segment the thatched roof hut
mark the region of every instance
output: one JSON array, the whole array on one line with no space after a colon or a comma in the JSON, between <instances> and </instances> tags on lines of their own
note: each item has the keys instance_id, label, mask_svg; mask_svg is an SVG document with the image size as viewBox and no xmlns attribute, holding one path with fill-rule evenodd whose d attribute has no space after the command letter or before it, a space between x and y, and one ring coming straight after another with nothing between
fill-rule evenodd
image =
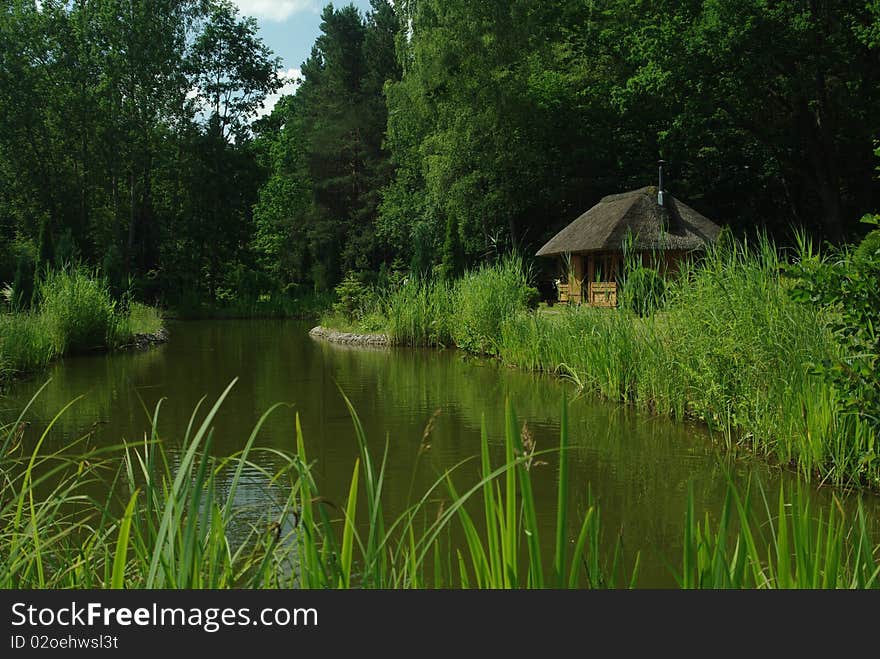
<instances>
[{"instance_id":1,"label":"thatched roof hut","mask_svg":"<svg viewBox=\"0 0 880 659\"><path fill-rule=\"evenodd\" d=\"M560 231L537 252L537 256L553 256L572 257L564 275L568 281L559 288L561 301L587 302L599 306L616 306L618 276L622 270L623 248L628 236L633 240L629 248L634 255L641 253L644 263L652 261L664 271L674 271L681 260L717 239L721 227L687 205L655 186L648 186L637 190L607 196Z\"/></svg>"},{"instance_id":2,"label":"thatched roof hut","mask_svg":"<svg viewBox=\"0 0 880 659\"><path fill-rule=\"evenodd\" d=\"M667 194L662 207L658 202L658 187L647 186L637 190L607 196L560 231L537 252L538 257L621 249L624 241L630 232L634 240L633 250L662 251L668 250L689 251L699 249L716 239L720 230L719 226L687 205Z\"/></svg>"}]
</instances>

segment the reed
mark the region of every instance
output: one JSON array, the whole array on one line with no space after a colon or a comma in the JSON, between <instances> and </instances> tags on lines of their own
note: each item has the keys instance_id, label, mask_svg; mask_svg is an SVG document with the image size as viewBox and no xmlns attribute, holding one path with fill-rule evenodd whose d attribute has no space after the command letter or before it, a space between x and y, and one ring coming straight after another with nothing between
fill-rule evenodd
<instances>
[{"instance_id":1,"label":"reed","mask_svg":"<svg viewBox=\"0 0 880 659\"><path fill-rule=\"evenodd\" d=\"M75 401L70 402L34 440L24 430L29 406L0 432L0 588L463 588L637 587L639 556L625 558L619 537L611 551L603 540L600 509L591 496L582 515L568 509L568 431L565 401L562 406L559 447L539 452L509 403L506 407L502 462L491 461L489 432L483 422L477 477L461 463L444 471L397 516L388 516L383 505L388 449L380 456L371 455L358 415L348 402L358 452L345 501L333 502L320 494L298 417L295 448L289 452L259 448L260 429L277 405L261 416L240 452L225 458L211 457L213 424L234 380L206 412L197 404L186 429L181 429L176 450L156 431L162 403L151 412L151 432L139 443L89 450L86 439L58 449L51 440L55 423ZM690 495L678 581L685 588L752 587L877 588L880 561L862 508L851 521L833 507L815 514L802 490L782 491L776 507L760 489L766 517L753 512L751 488L741 495L732 486L719 520L699 519ZM542 545L531 471L538 459L555 457L560 464L553 541ZM235 497L245 471L257 470L276 488L262 520L244 522ZM431 441L427 432L419 449Z\"/></svg>"},{"instance_id":2,"label":"reed","mask_svg":"<svg viewBox=\"0 0 880 659\"><path fill-rule=\"evenodd\" d=\"M65 354L94 350L112 349L130 343L137 334L156 334L164 325L161 313L155 308L134 302L124 306L112 298L107 281L78 267L46 272L38 283L35 309L27 312L0 312L0 383L22 373L37 371Z\"/></svg>"},{"instance_id":3,"label":"reed","mask_svg":"<svg viewBox=\"0 0 880 659\"><path fill-rule=\"evenodd\" d=\"M757 588L788 589L799 588L820 589L837 588L858 589L877 588L880 569L876 547L872 543L863 506L859 501L855 520L847 520L837 499L825 510L813 511L802 485L798 484L790 489L781 489L777 501L771 501L764 489L758 486L759 503L763 504L764 516L759 518L751 504L752 491L749 487L742 495L731 485L718 521L713 523L707 514L702 520L695 514L693 492L689 493L685 527L681 570L675 577L681 588Z\"/></svg>"},{"instance_id":4,"label":"reed","mask_svg":"<svg viewBox=\"0 0 880 659\"><path fill-rule=\"evenodd\" d=\"M530 286L530 276L521 257L512 253L493 265L486 265L467 273L455 283L453 312L451 320L452 335L458 347L473 353L497 355L500 350L499 342L501 326L505 319L529 308L530 303L537 302L537 291Z\"/></svg>"},{"instance_id":5,"label":"reed","mask_svg":"<svg viewBox=\"0 0 880 659\"><path fill-rule=\"evenodd\" d=\"M800 302L792 292L794 281L785 276L789 262L808 262L818 258L803 236L790 259L785 259L765 235L750 242L725 237L697 262L687 263L659 294L652 278L645 274L634 303L617 309L559 308L548 314L529 310L529 276L521 258L514 256L473 271L454 283L412 280L385 295L369 315L372 332L383 325L394 343L411 346L456 346L466 351L497 356L506 363L532 370L555 373L571 379L581 391L677 418L693 418L707 424L729 446L741 444L805 475L842 486L865 486L880 490L880 460L876 459L876 427L846 410L833 383L816 374L816 364L840 363L846 348L834 335L835 310Z\"/></svg>"},{"instance_id":6,"label":"reed","mask_svg":"<svg viewBox=\"0 0 880 659\"><path fill-rule=\"evenodd\" d=\"M791 284L783 275L785 266L773 244L762 238L753 244L730 242L710 251L699 265L691 265L666 287L664 311L642 318L624 309L565 309L554 315L519 313L502 322L499 355L503 361L529 369L559 373L573 380L581 390L677 418L695 418L709 425L729 444L743 444L803 473L844 486L880 487L880 465L872 457L876 439L874 429L856 416L842 411L835 388L814 372L814 365L838 360L842 349L829 328L833 312L796 302L789 293Z\"/></svg>"},{"instance_id":7,"label":"reed","mask_svg":"<svg viewBox=\"0 0 880 659\"><path fill-rule=\"evenodd\" d=\"M113 298L105 281L79 268L48 271L41 279L38 285L39 313L44 319L51 335L56 353L79 352L92 350L110 345L116 340L117 304Z\"/></svg>"},{"instance_id":8,"label":"reed","mask_svg":"<svg viewBox=\"0 0 880 659\"><path fill-rule=\"evenodd\" d=\"M56 344L52 340L51 328L44 317L37 313L29 312L21 312L12 314L0 314L0 379L10 379L16 372L27 371L34 371L44 367L58 355Z\"/></svg>"},{"instance_id":9,"label":"reed","mask_svg":"<svg viewBox=\"0 0 880 659\"><path fill-rule=\"evenodd\" d=\"M387 318L386 332L395 344L407 346L433 346L444 347L454 345L452 330L455 308L455 299L453 287L444 280L427 280L411 277L395 288L384 294L380 299L379 311Z\"/></svg>"},{"instance_id":10,"label":"reed","mask_svg":"<svg viewBox=\"0 0 880 659\"><path fill-rule=\"evenodd\" d=\"M363 313L363 319L353 325L332 317L324 318L323 324L340 329L354 329L362 331L385 331L394 344L408 346L458 347L478 354L497 354L501 323L508 317L527 308L536 301L537 292L532 286L522 258L516 255L509 255L495 264L483 266L467 273L453 284L442 278L429 278L410 277L400 284L378 294L372 307Z\"/></svg>"}]
</instances>

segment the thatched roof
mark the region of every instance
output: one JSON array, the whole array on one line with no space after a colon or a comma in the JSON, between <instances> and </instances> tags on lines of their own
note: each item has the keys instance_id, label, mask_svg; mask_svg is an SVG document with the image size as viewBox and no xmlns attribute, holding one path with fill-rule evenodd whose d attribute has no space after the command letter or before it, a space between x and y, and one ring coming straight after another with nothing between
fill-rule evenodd
<instances>
[{"instance_id":1,"label":"thatched roof","mask_svg":"<svg viewBox=\"0 0 880 659\"><path fill-rule=\"evenodd\" d=\"M537 256L551 256L559 254L621 249L624 240L629 232L633 234L634 242L633 248L640 250L692 250L701 248L718 237L720 227L707 218L667 193L665 206L661 207L657 202L657 186L649 186L633 191L607 196L559 232L537 252Z\"/></svg>"}]
</instances>

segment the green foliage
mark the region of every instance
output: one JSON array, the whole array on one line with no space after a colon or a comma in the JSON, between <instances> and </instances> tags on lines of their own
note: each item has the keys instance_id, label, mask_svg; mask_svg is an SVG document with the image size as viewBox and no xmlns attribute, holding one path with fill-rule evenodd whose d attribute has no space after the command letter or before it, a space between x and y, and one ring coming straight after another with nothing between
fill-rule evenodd
<instances>
[{"instance_id":1,"label":"green foliage","mask_svg":"<svg viewBox=\"0 0 880 659\"><path fill-rule=\"evenodd\" d=\"M453 285L444 280L425 280L410 276L399 286L391 289L383 298L383 306L387 319L387 334L395 344L409 346L450 346L454 344L452 334L455 310L455 297Z\"/></svg>"},{"instance_id":2,"label":"green foliage","mask_svg":"<svg viewBox=\"0 0 880 659\"><path fill-rule=\"evenodd\" d=\"M345 318L348 322L352 322L363 317L375 300L375 294L371 286L363 282L363 277L351 272L335 289L337 301L333 306L334 312Z\"/></svg>"},{"instance_id":3,"label":"green foliage","mask_svg":"<svg viewBox=\"0 0 880 659\"><path fill-rule=\"evenodd\" d=\"M376 238L375 224L381 189L390 178L391 166L384 142L387 113L383 92L385 82L400 75L394 55L394 40L400 25L391 4L383 0L373 3L373 10L363 17L354 6L326 7L321 15L320 33L309 58L302 65L303 78L294 96L279 104L259 132L258 142L270 177L261 190L255 211L258 231L254 246L261 260L282 279L282 284L295 283L311 285L320 290L331 290L348 271L376 271L391 251Z\"/></svg>"},{"instance_id":4,"label":"green foliage","mask_svg":"<svg viewBox=\"0 0 880 659\"><path fill-rule=\"evenodd\" d=\"M49 2L13 2L0 13L0 69L0 241L34 245L32 256L39 267L64 266L76 261L101 268L119 295L132 279L144 299L176 301L180 291L196 287L199 297L210 298L223 286L226 271L254 259L243 247L254 232L252 209L263 174L255 159L249 124L267 93L277 90L276 62L257 35L254 20L240 18L233 3L222 0L97 0L87 3Z\"/></svg>"},{"instance_id":5,"label":"green foliage","mask_svg":"<svg viewBox=\"0 0 880 659\"><path fill-rule=\"evenodd\" d=\"M11 378L17 373L34 371L44 367L52 360L58 356L56 343L53 339L52 329L44 316L33 311L9 314L0 314L0 380Z\"/></svg>"},{"instance_id":6,"label":"green foliage","mask_svg":"<svg viewBox=\"0 0 880 659\"><path fill-rule=\"evenodd\" d=\"M115 325L117 314L116 303L111 296L107 283L80 268L71 268L65 270L49 271L39 282L40 312L46 322L55 343L55 352L59 354L92 350L111 345L115 337Z\"/></svg>"},{"instance_id":7,"label":"green foliage","mask_svg":"<svg viewBox=\"0 0 880 659\"><path fill-rule=\"evenodd\" d=\"M873 425L876 435L880 430L880 322L880 230L872 230L856 248L837 250L824 257L809 253L790 272L797 279L792 294L796 300L828 310L831 315L830 326L840 346L840 352L814 364L816 368L838 392L842 409ZM871 444L862 456L863 462L868 465L880 462L877 449ZM866 216L863 221L875 225L880 224L880 216Z\"/></svg>"},{"instance_id":8,"label":"green foliage","mask_svg":"<svg viewBox=\"0 0 880 659\"><path fill-rule=\"evenodd\" d=\"M0 118L0 260L11 258L7 244L27 244L38 267L79 261L101 269L118 295L132 282L140 299L183 307L234 306L242 271L272 280L253 299L289 297L288 288L329 293L348 272L374 271L398 258L417 273L452 278L513 249L528 253L602 196L652 183L656 155L669 159L672 191L707 215L745 230L759 223L781 234L794 220L837 241L853 231L853 220L877 203L872 141L880 131L880 100L873 69L877 43L877 2L841 4L726 0L683 3L606 0L602 3L438 0L375 0L365 15L352 6L325 8L318 37L294 93L281 99L270 116L253 120L266 95L278 90L277 61L262 42L255 22L224 0L98 0L82 2L11 3L0 22ZM0 272L4 285L14 277L10 259ZM25 304L29 289L23 279L19 304Z\"/></svg>"},{"instance_id":9,"label":"green foliage","mask_svg":"<svg viewBox=\"0 0 880 659\"><path fill-rule=\"evenodd\" d=\"M404 76L388 85L388 142L396 167L395 178L384 191L378 231L422 267L441 261L447 220L454 216L465 254L471 263L511 246L535 248L602 197L655 182L657 155L668 160L672 192L710 217L736 227L738 235L762 225L781 235L795 222L838 241L854 229L854 220L877 202L877 184L871 181L871 147L880 127L880 99L873 71L878 44L876 3L804 3L796 1L718 0L711 2L644 2L636 0L533 2L526 0L404 0L394 4L411 29L397 43Z\"/></svg>"},{"instance_id":10,"label":"green foliage","mask_svg":"<svg viewBox=\"0 0 880 659\"><path fill-rule=\"evenodd\" d=\"M226 3L208 4L207 18L188 55L188 67L195 72L194 87L205 107L209 108L216 128L224 139L234 134L239 140L247 136L249 120L261 106L265 96L277 90L281 85L277 73L280 63L257 35L257 20L251 17L240 18L233 5Z\"/></svg>"},{"instance_id":11,"label":"green foliage","mask_svg":"<svg viewBox=\"0 0 880 659\"><path fill-rule=\"evenodd\" d=\"M112 296L106 280L92 275L82 267L46 272L37 284L37 302L32 310L25 312L0 313L0 382L23 372L34 372L67 353L99 349L113 349L130 343L139 334L156 334L165 327L161 314L157 309L135 302L120 305Z\"/></svg>"},{"instance_id":12,"label":"green foliage","mask_svg":"<svg viewBox=\"0 0 880 659\"><path fill-rule=\"evenodd\" d=\"M16 266L15 275L11 289L12 294L10 302L13 309L20 310L26 310L30 307L34 297L36 265L30 255L25 252L19 255L16 261Z\"/></svg>"},{"instance_id":13,"label":"green foliage","mask_svg":"<svg viewBox=\"0 0 880 659\"><path fill-rule=\"evenodd\" d=\"M445 236L443 244L438 274L441 278L451 281L459 277L463 271L464 257L461 247L457 223L452 215L447 218Z\"/></svg>"},{"instance_id":14,"label":"green foliage","mask_svg":"<svg viewBox=\"0 0 880 659\"><path fill-rule=\"evenodd\" d=\"M759 486L759 493L766 516L755 515L755 506L750 505L751 489L742 494L730 485L725 503L717 522L711 521L708 513L702 520L695 514L693 491L689 492L682 557L682 570L677 576L679 587L687 589L741 589L745 588L780 589L878 588L880 575L877 552L872 543L864 509L860 500L855 518L848 521L840 511L840 503L836 500L816 517L802 488L799 484L789 490L780 489L778 502L769 501L766 492Z\"/></svg>"},{"instance_id":15,"label":"green foliage","mask_svg":"<svg viewBox=\"0 0 880 659\"><path fill-rule=\"evenodd\" d=\"M846 269L838 281L854 299L852 310L841 316L837 308L816 309L792 299L793 285L773 244L762 236L754 245L728 238L709 251L698 264L691 264L664 285L663 308L639 317L627 304L618 309L564 308L550 312L528 313L533 293L518 257L472 271L454 284L413 279L384 295L373 311L367 331L385 330L394 344L456 346L470 352L493 355L520 367L563 374L584 390L679 418L694 417L719 430L728 444L743 443L785 464L795 464L807 477L816 474L840 484L880 484L880 461L875 459L876 423L876 342L876 263L865 257L869 247L859 248L861 274ZM814 364L839 364L844 379L817 378ZM797 260L810 263L806 244ZM834 337L847 331L848 347Z\"/></svg>"},{"instance_id":16,"label":"green foliage","mask_svg":"<svg viewBox=\"0 0 880 659\"><path fill-rule=\"evenodd\" d=\"M495 265L488 265L467 273L455 283L454 297L455 301L452 323L452 335L456 345L464 350L480 354L498 354L502 321L522 310L537 306L538 292L531 286L521 256L508 256Z\"/></svg>"},{"instance_id":17,"label":"green foliage","mask_svg":"<svg viewBox=\"0 0 880 659\"><path fill-rule=\"evenodd\" d=\"M639 316L648 316L663 308L666 284L664 279L655 269L642 266L638 266L628 271L622 286L621 304L630 309Z\"/></svg>"},{"instance_id":18,"label":"green foliage","mask_svg":"<svg viewBox=\"0 0 880 659\"><path fill-rule=\"evenodd\" d=\"M694 417L719 430L729 446L739 442L784 464L794 465L807 477L817 476L841 484L880 485L880 464L870 460L877 435L869 422L839 409L839 387L816 375L811 365L838 361L842 352L833 332L835 316L814 306L801 304L791 298L792 280L779 276L783 266L773 245L763 238L754 246L732 240L712 250L698 263L667 284L665 310L640 320L627 309L565 309L549 314L518 314L503 321L498 354L506 362L527 368L563 374L584 390L677 418Z\"/></svg>"},{"instance_id":19,"label":"green foliage","mask_svg":"<svg viewBox=\"0 0 880 659\"><path fill-rule=\"evenodd\" d=\"M537 307L538 292L530 283L530 279L521 257L511 254L492 265L486 265L466 273L453 283L440 276L429 279L409 276L402 283L389 286L376 297L358 281L346 279L338 289L340 301L334 309L338 318L326 317L321 323L340 330L385 331L394 344L412 346L455 346L479 354L497 354L502 321L520 312Z\"/></svg>"},{"instance_id":20,"label":"green foliage","mask_svg":"<svg viewBox=\"0 0 880 659\"><path fill-rule=\"evenodd\" d=\"M155 335L165 328L162 314L157 308L139 303L135 302L131 302L128 306L128 315L126 320L128 336L143 335Z\"/></svg>"}]
</instances>

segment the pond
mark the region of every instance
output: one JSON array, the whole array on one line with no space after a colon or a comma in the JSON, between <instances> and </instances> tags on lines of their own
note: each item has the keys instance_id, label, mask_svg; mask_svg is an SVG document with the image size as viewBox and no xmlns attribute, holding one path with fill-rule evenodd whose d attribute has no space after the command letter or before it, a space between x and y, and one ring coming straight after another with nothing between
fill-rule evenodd
<instances>
[{"instance_id":1,"label":"pond","mask_svg":"<svg viewBox=\"0 0 880 659\"><path fill-rule=\"evenodd\" d=\"M259 446L295 451L295 414L299 412L307 448L322 495L333 501L344 502L358 448L343 393L352 401L377 458L388 441L388 471L385 486L386 514L397 514L432 484L443 470L478 454L482 416L501 457L505 401L510 401L542 450L558 445L560 410L563 397L574 398L575 387L561 379L523 372L452 350L369 349L340 346L317 341L308 335L309 325L293 320L171 322L169 343L147 351L68 357L37 377L16 383L0 402L3 419L22 407L47 379L51 380L30 411L32 433L48 422L71 399L82 396L58 422L50 440L60 446L92 429L97 444L142 440L157 402L163 399L158 425L163 439L172 446L182 438L196 404L205 396L210 405L234 378L239 379L216 418L212 452L225 456L242 449L259 417L276 402L289 403L269 416L258 438ZM599 502L608 543L621 533L628 556L641 550L639 586L674 586L672 571L679 567L688 486L693 486L697 515L717 515L726 495L728 474L742 487L758 478L771 498L794 477L753 458L723 451L704 428L635 411L628 407L581 397L569 402L571 454L571 511L584 512L589 490ZM551 453L543 466L533 468L542 542L553 543L558 460ZM254 520L267 519L273 498L264 476L256 468L242 481L235 500ZM470 460L456 470L456 481L468 486L478 481L479 461ZM431 423L430 450L417 459L425 429ZM831 491L811 489L818 504L829 505ZM255 455L255 460L275 461L268 452ZM875 497L866 502L873 513L879 509Z\"/></svg>"}]
</instances>

